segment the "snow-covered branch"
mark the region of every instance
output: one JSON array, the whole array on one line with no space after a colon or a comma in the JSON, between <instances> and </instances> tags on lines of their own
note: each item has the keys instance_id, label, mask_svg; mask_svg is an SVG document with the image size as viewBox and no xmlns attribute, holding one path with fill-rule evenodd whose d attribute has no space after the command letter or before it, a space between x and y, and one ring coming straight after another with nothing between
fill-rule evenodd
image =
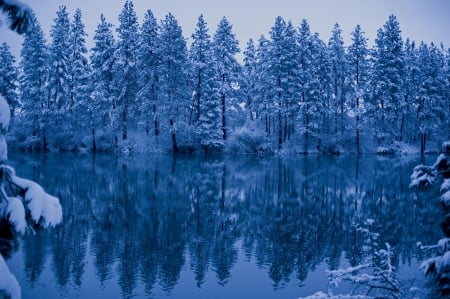
<instances>
[{"instance_id":1,"label":"snow-covered branch","mask_svg":"<svg viewBox=\"0 0 450 299\"><path fill-rule=\"evenodd\" d=\"M24 33L31 27L33 15L31 8L27 5L18 1L14 0L0 0L0 10L6 14L8 18L9 24L9 28L15 31L20 34Z\"/></svg>"}]
</instances>

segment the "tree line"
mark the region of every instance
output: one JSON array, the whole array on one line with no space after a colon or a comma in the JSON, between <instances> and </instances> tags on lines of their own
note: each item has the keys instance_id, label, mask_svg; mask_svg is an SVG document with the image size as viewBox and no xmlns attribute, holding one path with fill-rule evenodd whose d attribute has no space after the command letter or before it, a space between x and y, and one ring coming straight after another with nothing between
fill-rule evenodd
<instances>
[{"instance_id":1,"label":"tree line","mask_svg":"<svg viewBox=\"0 0 450 299\"><path fill-rule=\"evenodd\" d=\"M407 151L416 149L423 153L434 148L450 135L450 54L442 45L417 43L408 39L403 40L398 19L392 15L378 31L373 48L369 48L364 32L358 24L351 34L351 44L345 47L340 26L335 23L328 42L324 42L317 33L312 33L306 19L298 27L278 16L267 37L263 35L256 42L249 40L243 52L243 64L235 58L240 49L231 25L224 16L212 37L204 17L200 16L189 46L175 17L170 13L158 22L150 9L146 12L143 22L139 25L132 1L126 1L119 16L119 26L113 31L113 26L102 14L94 35L94 45L88 52L81 10L76 10L71 21L66 6L59 7L50 33L51 41L47 43L37 18L25 36L18 68L7 44L0 46L1 87L0 92L8 101L14 116L14 145L33 150L73 150L86 149L96 151L160 151L299 152L349 153Z\"/></svg>"}]
</instances>

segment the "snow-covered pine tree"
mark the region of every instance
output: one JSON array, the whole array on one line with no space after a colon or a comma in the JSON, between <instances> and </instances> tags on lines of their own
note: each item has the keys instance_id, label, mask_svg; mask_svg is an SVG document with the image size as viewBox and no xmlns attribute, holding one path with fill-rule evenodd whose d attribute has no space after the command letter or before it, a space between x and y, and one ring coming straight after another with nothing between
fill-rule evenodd
<instances>
[{"instance_id":1,"label":"snow-covered pine tree","mask_svg":"<svg viewBox=\"0 0 450 299\"><path fill-rule=\"evenodd\" d=\"M198 122L200 118L200 112L201 100L204 98L203 91L208 83L204 82L209 78L205 77L212 74L205 74L205 70L209 65L214 64L212 57L210 36L208 32L207 24L202 14L198 19L195 31L192 35L192 42L189 53L191 65L193 92L193 100L190 106L189 119L189 124Z\"/></svg>"},{"instance_id":2,"label":"snow-covered pine tree","mask_svg":"<svg viewBox=\"0 0 450 299\"><path fill-rule=\"evenodd\" d=\"M300 125L300 132L303 136L303 151L307 152L310 145L310 139L313 125L314 103L310 96L311 86L310 86L313 63L314 63L311 50L312 46L312 37L309 24L304 18L300 23L298 40L299 48L299 69L300 91L300 114L298 118Z\"/></svg>"},{"instance_id":3,"label":"snow-covered pine tree","mask_svg":"<svg viewBox=\"0 0 450 299\"><path fill-rule=\"evenodd\" d=\"M445 129L445 112L448 105L448 98L446 98L447 91L445 87L445 61L443 53L433 43L429 46L422 42L418 50L418 56L420 68L419 73L419 79L420 85L414 106L417 107L417 131L419 132L420 148L421 153L424 153L426 149L426 143L428 139L438 139L443 138L441 129Z\"/></svg>"},{"instance_id":4,"label":"snow-covered pine tree","mask_svg":"<svg viewBox=\"0 0 450 299\"><path fill-rule=\"evenodd\" d=\"M243 75L244 89L246 93L246 108L248 109L250 120L253 121L257 118L256 112L254 98L257 92L256 88L257 78L257 65L256 48L254 42L250 38L243 53L244 57L243 62L244 62Z\"/></svg>"},{"instance_id":5,"label":"snow-covered pine tree","mask_svg":"<svg viewBox=\"0 0 450 299\"><path fill-rule=\"evenodd\" d=\"M405 74L404 87L405 101L408 111L407 115L405 119L404 140L411 144L415 143L418 137L417 130L417 112L414 106L414 102L416 101L421 83L420 80L420 68L418 56L418 51L415 42L407 38L404 44L405 62Z\"/></svg>"},{"instance_id":6,"label":"snow-covered pine tree","mask_svg":"<svg viewBox=\"0 0 450 299\"><path fill-rule=\"evenodd\" d=\"M240 52L239 46L234 34L232 31L232 26L224 16L219 23L213 38L213 44L212 46L216 63L216 71L218 74L220 85L220 90L222 113L221 112L222 122L223 139L227 140L227 133L229 125L227 122L227 107L233 104L231 102L235 97L235 90L232 85L240 81L240 66L235 57L236 54Z\"/></svg>"},{"instance_id":7,"label":"snow-covered pine tree","mask_svg":"<svg viewBox=\"0 0 450 299\"><path fill-rule=\"evenodd\" d=\"M74 136L74 141L78 145L81 138L89 128L89 119L87 116L87 103L91 93L90 86L90 69L87 57L86 58L87 51L85 39L87 34L84 30L84 25L81 19L82 15L80 9L77 9L73 17L73 22L71 23L70 40L70 62L69 66L70 76L70 96L69 115L71 122L72 135Z\"/></svg>"},{"instance_id":8,"label":"snow-covered pine tree","mask_svg":"<svg viewBox=\"0 0 450 299\"><path fill-rule=\"evenodd\" d=\"M26 131L24 132L25 136L31 136L31 144L32 150L36 147L44 152L48 147L48 141L47 137L48 131L48 118L49 108L48 104L49 98L48 86L49 70L50 67L48 50L43 32L39 23L35 17L32 18L33 24L25 34L21 52L21 64L20 62L21 73L19 90L23 108L23 112Z\"/></svg>"},{"instance_id":9,"label":"snow-covered pine tree","mask_svg":"<svg viewBox=\"0 0 450 299\"><path fill-rule=\"evenodd\" d=\"M159 62L158 49L158 35L159 27L155 18L151 10L147 10L141 28L140 40L138 54L139 78L139 87L138 98L141 121L144 125L146 134L149 135L151 126L153 126L153 134L155 137L159 135L160 109L160 103L158 102L157 91L158 83L157 70Z\"/></svg>"},{"instance_id":10,"label":"snow-covered pine tree","mask_svg":"<svg viewBox=\"0 0 450 299\"><path fill-rule=\"evenodd\" d=\"M333 129L335 126L336 107L333 102L333 96L334 90L333 85L332 66L327 45L320 38L317 33L311 36L309 52L313 62L309 66L309 72L307 88L305 89L308 95L308 99L309 135L315 139L316 143L316 149L322 152L333 153L339 152L337 135Z\"/></svg>"},{"instance_id":11,"label":"snow-covered pine tree","mask_svg":"<svg viewBox=\"0 0 450 299\"><path fill-rule=\"evenodd\" d=\"M16 109L19 105L17 92L17 88L19 72L17 67L15 65L15 57L11 54L10 49L8 44L2 43L0 46L0 94L5 98L9 105L11 112L12 118Z\"/></svg>"},{"instance_id":12,"label":"snow-covered pine tree","mask_svg":"<svg viewBox=\"0 0 450 299\"><path fill-rule=\"evenodd\" d=\"M331 36L328 42L328 53L331 64L331 74L333 86L333 103L332 103L334 118L334 132L339 140L340 143L344 137L345 128L344 115L346 108L346 92L345 77L347 66L343 39L341 35L342 31L338 23L336 23L333 27Z\"/></svg>"},{"instance_id":13,"label":"snow-covered pine tree","mask_svg":"<svg viewBox=\"0 0 450 299\"><path fill-rule=\"evenodd\" d=\"M277 17L275 23L270 32L271 39L268 46L268 56L271 60L267 70L270 81L269 92L273 102L274 109L272 117L275 121L272 124L277 134L277 143L279 149L285 141L289 139L294 127L294 119L297 114L297 101L300 97L299 88L300 83L298 73L298 49L296 32L291 22L286 23L281 17Z\"/></svg>"},{"instance_id":14,"label":"snow-covered pine tree","mask_svg":"<svg viewBox=\"0 0 450 299\"><path fill-rule=\"evenodd\" d=\"M138 81L137 58L139 35L139 31L137 18L132 1L125 1L123 8L119 16L120 25L117 29L118 35L118 39L117 48L114 55L115 64L114 67L114 80L113 85L116 93L117 105L117 116L120 120L118 125L122 132L122 140L128 140L129 125L132 125L131 121L137 119L136 110L136 98L138 90ZM135 116L135 118L130 118L130 114Z\"/></svg>"},{"instance_id":15,"label":"snow-covered pine tree","mask_svg":"<svg viewBox=\"0 0 450 299\"><path fill-rule=\"evenodd\" d=\"M72 134L72 130L70 122L65 121L72 107L70 87L71 80L70 75L71 52L70 27L71 27L69 17L66 6L60 6L57 12L57 16L54 20L51 30L51 34L52 41L50 47L50 69L48 82L49 92L49 127L51 131L47 136L52 138L50 146L56 148L65 148L71 146Z\"/></svg>"},{"instance_id":16,"label":"snow-covered pine tree","mask_svg":"<svg viewBox=\"0 0 450 299\"><path fill-rule=\"evenodd\" d=\"M375 47L372 55L373 59L372 88L373 88L372 111L373 117L375 118L377 131L376 134L379 144L390 146L396 140L402 140L403 134L405 113L406 113L403 88L404 88L405 63L404 59L403 44L399 23L395 15L391 15L382 28L378 29L377 36L375 40Z\"/></svg>"},{"instance_id":17,"label":"snow-covered pine tree","mask_svg":"<svg viewBox=\"0 0 450 299\"><path fill-rule=\"evenodd\" d=\"M349 93L349 97L350 105L355 121L354 127L356 152L359 154L361 151L361 133L364 122L365 102L368 91L369 75L369 67L368 56L369 52L367 48L367 38L365 37L360 25L357 25L351 34L352 38L352 44L349 46L346 60L347 62L347 71L346 75L347 79L347 83L350 88Z\"/></svg>"},{"instance_id":18,"label":"snow-covered pine tree","mask_svg":"<svg viewBox=\"0 0 450 299\"><path fill-rule=\"evenodd\" d=\"M116 108L113 92L113 78L114 54L116 45L112 31L112 24L107 22L103 14L100 17L100 22L97 26L94 36L94 40L95 44L91 51L90 61L92 70L90 80L92 93L86 109L90 120L90 128L92 139L92 148L95 152L98 148L98 131L102 131L107 134L112 130L113 126L111 115Z\"/></svg>"},{"instance_id":19,"label":"snow-covered pine tree","mask_svg":"<svg viewBox=\"0 0 450 299\"><path fill-rule=\"evenodd\" d=\"M198 19L196 30L192 36L192 44L190 50L190 59L192 67L193 93L193 101L190 111L189 121L195 124L197 128L197 133L201 144L205 152L219 149L224 145L221 117L221 100L219 90L219 82L215 68L215 65L211 48L211 43L207 25L202 14Z\"/></svg>"},{"instance_id":20,"label":"snow-covered pine tree","mask_svg":"<svg viewBox=\"0 0 450 299\"><path fill-rule=\"evenodd\" d=\"M274 132L271 131L272 115L272 106L273 102L269 100L269 76L267 70L270 64L270 58L268 54L268 50L269 40L262 35L258 41L258 46L256 50L256 60L255 71L254 86L255 92L252 96L252 108L255 113L255 116L261 123L267 136L270 137Z\"/></svg>"},{"instance_id":21,"label":"snow-covered pine tree","mask_svg":"<svg viewBox=\"0 0 450 299\"><path fill-rule=\"evenodd\" d=\"M189 63L187 51L186 42L183 36L180 25L173 15L170 12L161 23L161 29L159 41L159 49L158 54L162 62L158 65L159 89L158 97L160 96L163 103L163 112L162 121L167 122L169 130L172 152L179 152L177 137L178 131L182 129L187 130L189 99L192 97L188 83L188 77Z\"/></svg>"},{"instance_id":22,"label":"snow-covered pine tree","mask_svg":"<svg viewBox=\"0 0 450 299\"><path fill-rule=\"evenodd\" d=\"M16 176L14 168L3 163L7 160L7 146L4 134L8 128L10 120L10 108L6 100L0 94L0 201L0 216L10 223L12 232L16 232L20 234L25 234L27 227L26 215L29 215L35 224L39 224L45 227L49 226L53 227L62 221L62 208L58 198L52 196L46 193L41 186L32 181ZM0 9L9 13L9 17L14 23L10 28L20 33L29 28L29 22L35 21L30 12L26 6L15 0L11 6L11 1L5 0L0 1ZM6 297L15 298L21 298L21 290L16 278L10 272L4 258L0 254L0 275L2 278L2 284L0 288L0 293ZM21 16L24 10L26 11L25 21Z\"/></svg>"}]
</instances>

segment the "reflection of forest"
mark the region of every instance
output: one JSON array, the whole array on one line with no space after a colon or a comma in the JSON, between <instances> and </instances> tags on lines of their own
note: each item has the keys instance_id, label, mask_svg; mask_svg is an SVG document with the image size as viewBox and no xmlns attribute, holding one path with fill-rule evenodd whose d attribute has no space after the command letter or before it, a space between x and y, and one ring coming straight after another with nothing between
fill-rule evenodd
<instances>
[{"instance_id":1,"label":"reflection of forest","mask_svg":"<svg viewBox=\"0 0 450 299\"><path fill-rule=\"evenodd\" d=\"M143 283L149 295L156 284L169 291L177 284L182 268L187 266L194 274L198 287L202 286L208 271L215 273L218 283L225 284L231 279L231 270L239 258L237 244L241 244L245 258L266 269L275 287L282 287L287 280L298 279L301 283L320 263L325 262L333 269L339 267L343 257L353 266L362 261L364 240L355 227L369 218L375 219L375 229L380 235L380 243L389 242L395 249L395 264L408 261L420 254L415 247L416 240L432 244L441 234L435 222L442 217L439 206L416 197L408 187L411 170L417 162L397 164L391 159L379 160L375 157L342 157L250 158L215 160L196 157L144 156L116 160L110 156L81 156L62 154L43 157L18 156L13 158L17 173L43 183L45 189L61 198L65 220L57 229L30 234L22 241L27 279L33 284L38 281L47 259L51 259L57 283L63 287L70 283L82 285L86 256L92 256L98 280L103 283L117 273L124 298L130 296L138 283Z\"/></svg>"}]
</instances>

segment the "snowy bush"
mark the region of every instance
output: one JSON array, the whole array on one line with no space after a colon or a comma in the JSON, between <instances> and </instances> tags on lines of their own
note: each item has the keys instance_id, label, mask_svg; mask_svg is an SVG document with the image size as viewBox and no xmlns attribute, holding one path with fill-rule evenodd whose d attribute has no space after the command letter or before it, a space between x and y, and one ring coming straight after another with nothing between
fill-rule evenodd
<instances>
[{"instance_id":1,"label":"snowy bush","mask_svg":"<svg viewBox=\"0 0 450 299\"><path fill-rule=\"evenodd\" d=\"M392 263L393 249L388 242L380 247L377 241L379 235L371 230L375 221L372 219L367 219L363 227L356 228L366 239L366 250L369 255L360 265L343 269L331 270L326 271L330 285L336 287L344 281L349 282L355 286L350 294L345 294L335 295L330 291L327 293L319 292L302 299L336 299L385 298L403 298L407 292L402 288L394 267Z\"/></svg>"},{"instance_id":2,"label":"snowy bush","mask_svg":"<svg viewBox=\"0 0 450 299\"><path fill-rule=\"evenodd\" d=\"M21 289L19 284L17 280L13 274L10 271L5 261L1 255L0 256L0 298L6 298L17 299L21 298Z\"/></svg>"},{"instance_id":3,"label":"snowy bush","mask_svg":"<svg viewBox=\"0 0 450 299\"><path fill-rule=\"evenodd\" d=\"M445 237L439 240L437 245L425 246L418 242L418 247L424 251L434 251L434 256L427 259L421 264L421 268L426 275L433 275L439 284L441 295L446 295L450 294L450 237L449 222L450 214L447 214L447 218L441 224ZM436 161L432 166L428 166L420 165L415 167L411 179L410 187L420 187L430 185L437 181L440 176L444 178L440 189L441 195L440 200L446 208L450 208L450 165L449 161L450 147L450 142L448 141L442 144L441 152Z\"/></svg>"},{"instance_id":4,"label":"snowy bush","mask_svg":"<svg viewBox=\"0 0 450 299\"><path fill-rule=\"evenodd\" d=\"M11 230L20 235L25 234L27 226L27 216L29 215L33 222L44 227L52 227L60 223L62 219L62 208L60 204L59 199L45 192L40 185L32 181L16 176L15 171L12 167L4 164L7 159L7 146L4 134L8 127L10 119L10 112L9 107L5 99L0 96L0 216L8 222L11 226ZM8 298L21 298L21 289L15 277L10 272L2 256L0 254L0 296Z\"/></svg>"}]
</instances>

